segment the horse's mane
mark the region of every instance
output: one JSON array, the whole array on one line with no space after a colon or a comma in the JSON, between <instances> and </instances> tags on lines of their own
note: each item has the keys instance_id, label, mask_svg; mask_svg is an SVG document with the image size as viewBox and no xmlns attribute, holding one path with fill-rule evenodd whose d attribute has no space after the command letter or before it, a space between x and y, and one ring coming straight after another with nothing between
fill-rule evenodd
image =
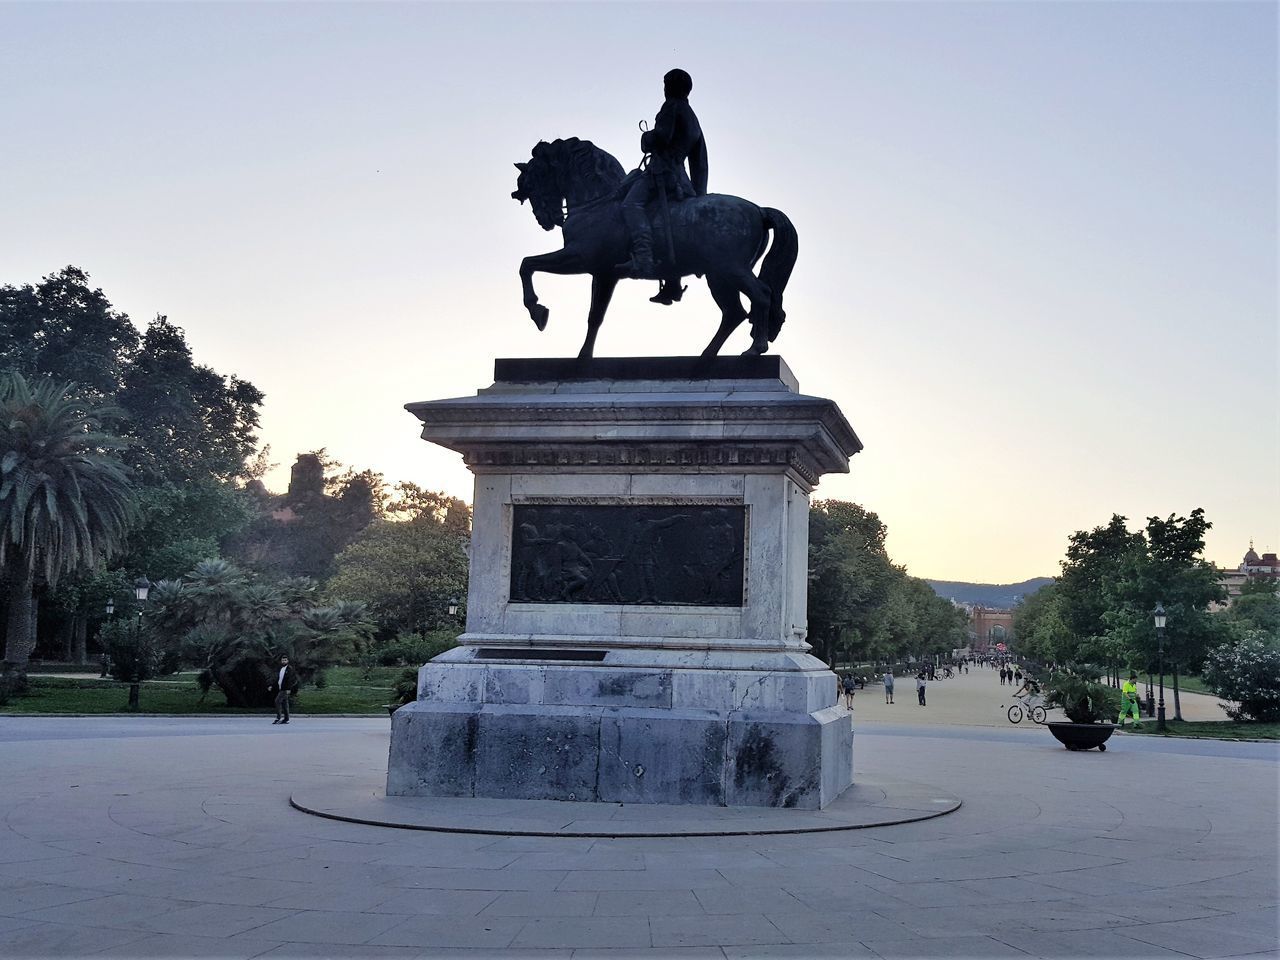
<instances>
[{"instance_id":1,"label":"horse's mane","mask_svg":"<svg viewBox=\"0 0 1280 960\"><path fill-rule=\"evenodd\" d=\"M539 144L533 151L534 159L540 158L545 149L547 159L565 175L596 188L601 193L620 184L626 174L622 166L611 154L587 140L570 138Z\"/></svg>"}]
</instances>

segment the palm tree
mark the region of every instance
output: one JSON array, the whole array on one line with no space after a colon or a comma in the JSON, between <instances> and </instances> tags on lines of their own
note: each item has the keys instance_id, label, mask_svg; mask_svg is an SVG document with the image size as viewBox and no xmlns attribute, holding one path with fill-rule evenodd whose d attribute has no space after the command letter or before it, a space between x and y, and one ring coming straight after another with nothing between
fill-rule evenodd
<instances>
[{"instance_id":1,"label":"palm tree","mask_svg":"<svg viewBox=\"0 0 1280 960\"><path fill-rule=\"evenodd\" d=\"M71 386L45 382L30 384L14 370L0 375L0 568L6 584L7 615L4 659L23 671L35 643L34 591L39 577L53 584L61 574L93 566L121 549L135 502L126 469L114 453L123 442L101 431L98 419L83 401L71 395Z\"/></svg>"}]
</instances>

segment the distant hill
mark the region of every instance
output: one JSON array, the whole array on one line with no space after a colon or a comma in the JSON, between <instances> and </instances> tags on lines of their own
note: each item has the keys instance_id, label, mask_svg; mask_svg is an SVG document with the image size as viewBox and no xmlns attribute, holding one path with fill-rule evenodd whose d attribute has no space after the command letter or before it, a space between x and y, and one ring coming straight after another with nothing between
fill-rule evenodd
<instances>
[{"instance_id":1,"label":"distant hill","mask_svg":"<svg viewBox=\"0 0 1280 960\"><path fill-rule=\"evenodd\" d=\"M1045 585L1053 582L1053 578L1045 577L1037 577L1019 583L1007 584L994 584L931 580L925 580L939 596L960 602L1002 609L1011 609L1021 597L1033 593Z\"/></svg>"}]
</instances>

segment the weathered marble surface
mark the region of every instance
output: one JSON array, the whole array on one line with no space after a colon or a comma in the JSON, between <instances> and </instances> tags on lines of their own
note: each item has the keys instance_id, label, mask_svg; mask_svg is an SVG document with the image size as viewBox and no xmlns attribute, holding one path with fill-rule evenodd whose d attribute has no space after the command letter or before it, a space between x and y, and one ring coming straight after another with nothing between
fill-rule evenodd
<instances>
[{"instance_id":1,"label":"weathered marble surface","mask_svg":"<svg viewBox=\"0 0 1280 960\"><path fill-rule=\"evenodd\" d=\"M808 495L823 472L844 471L861 444L832 401L803 395L781 362L766 372L737 380L591 379L589 365L564 382L500 382L472 397L409 405L424 423L423 438L460 451L476 476L467 629L458 646L420 669L418 700L395 712L387 787L390 795L463 796L629 802L823 807L847 788L853 775L851 716L838 704L834 675L806 650ZM511 602L512 516L517 505L563 503L587 505L740 505L746 512L742 603L729 606Z\"/></svg>"}]
</instances>

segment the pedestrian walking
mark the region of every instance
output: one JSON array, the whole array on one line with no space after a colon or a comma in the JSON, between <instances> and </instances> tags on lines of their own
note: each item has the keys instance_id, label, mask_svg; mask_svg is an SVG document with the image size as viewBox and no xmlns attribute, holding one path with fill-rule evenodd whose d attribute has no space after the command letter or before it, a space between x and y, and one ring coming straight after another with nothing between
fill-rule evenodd
<instances>
[{"instance_id":1,"label":"pedestrian walking","mask_svg":"<svg viewBox=\"0 0 1280 960\"><path fill-rule=\"evenodd\" d=\"M1014 679L1017 684L1021 684L1023 675L1020 667L1015 667L1014 674Z\"/></svg>"},{"instance_id":2,"label":"pedestrian walking","mask_svg":"<svg viewBox=\"0 0 1280 960\"><path fill-rule=\"evenodd\" d=\"M1123 728L1125 717L1131 713L1134 729L1142 728L1140 718L1137 679L1137 673L1131 671L1129 678L1121 684L1121 704L1120 715L1117 721L1118 725Z\"/></svg>"},{"instance_id":3,"label":"pedestrian walking","mask_svg":"<svg viewBox=\"0 0 1280 960\"><path fill-rule=\"evenodd\" d=\"M922 671L917 676L916 681L916 685L918 697L918 702L920 706L926 706L926 674Z\"/></svg>"},{"instance_id":4,"label":"pedestrian walking","mask_svg":"<svg viewBox=\"0 0 1280 960\"><path fill-rule=\"evenodd\" d=\"M888 670L882 677L885 690L886 704L893 704L894 686L894 677L892 671Z\"/></svg>"},{"instance_id":5,"label":"pedestrian walking","mask_svg":"<svg viewBox=\"0 0 1280 960\"><path fill-rule=\"evenodd\" d=\"M846 674L843 680L843 689L845 700L845 705L847 709L852 709L856 684L852 673Z\"/></svg>"},{"instance_id":6,"label":"pedestrian walking","mask_svg":"<svg viewBox=\"0 0 1280 960\"><path fill-rule=\"evenodd\" d=\"M282 656L278 673L269 687L269 692L275 692L275 702L276 718L272 724L288 724L290 719L289 708L289 697L291 693L297 690L300 685L296 671L289 664L288 656Z\"/></svg>"}]
</instances>

